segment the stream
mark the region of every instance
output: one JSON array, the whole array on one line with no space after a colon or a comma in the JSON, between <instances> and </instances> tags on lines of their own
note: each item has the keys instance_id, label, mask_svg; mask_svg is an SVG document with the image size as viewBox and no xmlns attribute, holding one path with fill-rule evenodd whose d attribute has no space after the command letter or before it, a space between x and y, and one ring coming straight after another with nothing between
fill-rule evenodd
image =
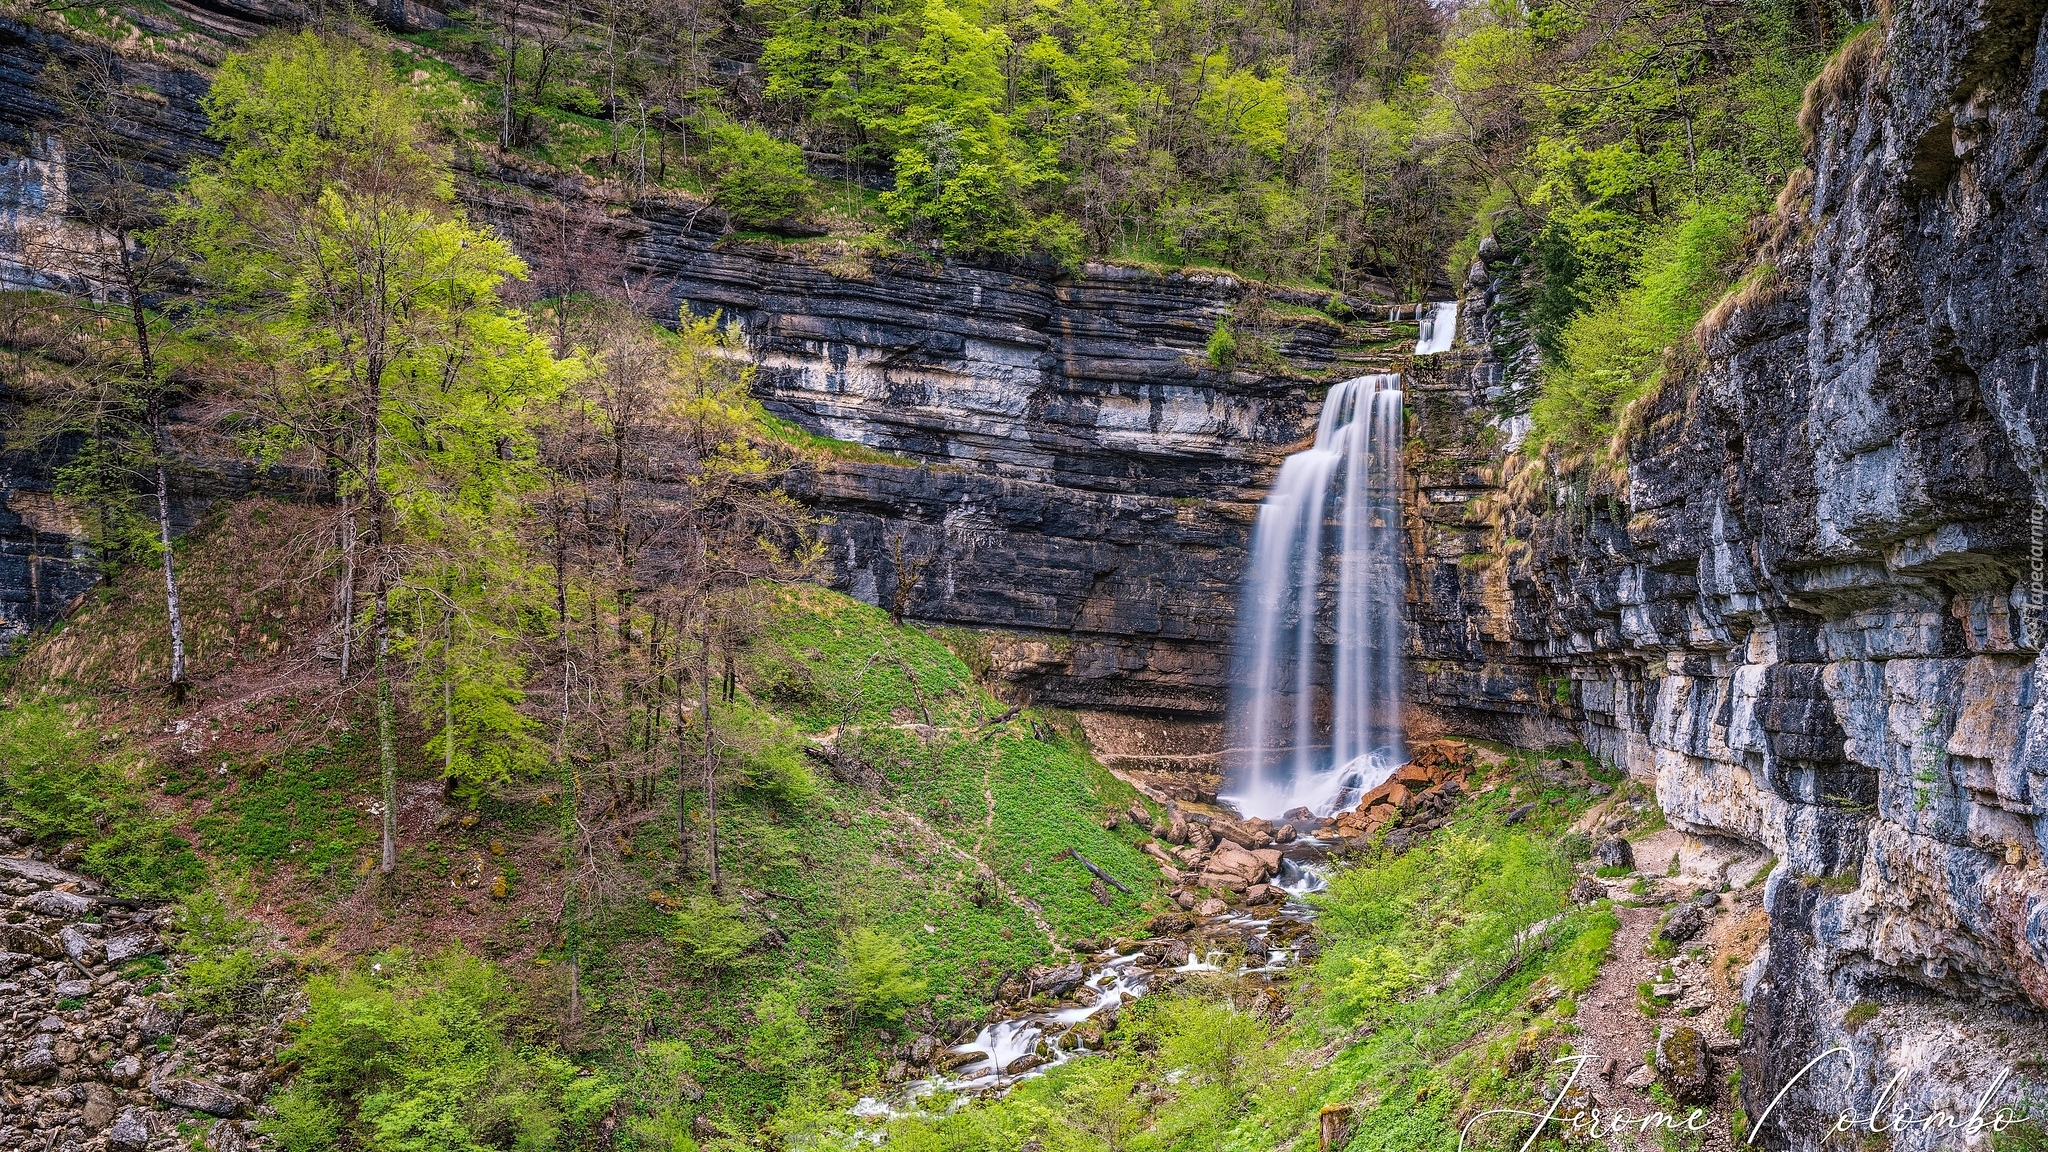
<instances>
[{"instance_id":1,"label":"stream","mask_svg":"<svg viewBox=\"0 0 2048 1152\"><path fill-rule=\"evenodd\" d=\"M1314 910L1303 898L1327 887L1320 866L1289 857L1272 883L1286 894L1283 901L1258 909L1235 909L1209 917L1186 916L1190 926L1182 933L1141 941L1124 939L1079 959L1080 978L1060 994L1057 1006L1019 1013L984 1025L973 1038L953 1046L938 1058L939 1069L882 1097L862 1097L849 1113L863 1123L859 1138L879 1143L887 1120L931 1111L920 1102L935 1096L951 1097L949 1108L960 1108L978 1096L997 1095L1100 1047L1122 1006L1187 975L1232 971L1240 978L1267 980L1294 967L1301 959L1297 941L1307 933ZM1307 838L1288 847L1302 857L1318 855L1322 843ZM1075 964L1039 979L1057 978Z\"/></svg>"}]
</instances>

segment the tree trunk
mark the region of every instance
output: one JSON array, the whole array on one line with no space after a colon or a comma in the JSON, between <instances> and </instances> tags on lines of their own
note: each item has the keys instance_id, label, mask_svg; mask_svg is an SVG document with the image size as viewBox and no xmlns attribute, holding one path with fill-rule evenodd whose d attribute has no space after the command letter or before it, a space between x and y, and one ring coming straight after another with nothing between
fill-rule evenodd
<instances>
[{"instance_id":1,"label":"tree trunk","mask_svg":"<svg viewBox=\"0 0 2048 1152\"><path fill-rule=\"evenodd\" d=\"M388 592L380 577L375 595L375 677L377 684L377 715L382 787L382 843L380 871L389 874L396 866L396 770L393 693L388 668L389 631Z\"/></svg>"},{"instance_id":2,"label":"tree trunk","mask_svg":"<svg viewBox=\"0 0 2048 1152\"><path fill-rule=\"evenodd\" d=\"M135 333L143 385L146 390L145 412L155 466L155 494L171 647L170 681L174 701L182 702L186 694L184 634L172 536L168 482L168 434L162 400L158 392L157 373L139 279L125 235L117 232L113 238L120 257L124 290L128 298L130 318Z\"/></svg>"},{"instance_id":3,"label":"tree trunk","mask_svg":"<svg viewBox=\"0 0 2048 1152\"><path fill-rule=\"evenodd\" d=\"M351 670L353 630L353 595L355 579L356 549L355 513L352 503L343 497L340 530L341 534L342 568L335 597L340 635L340 657L339 682L346 685Z\"/></svg>"},{"instance_id":4,"label":"tree trunk","mask_svg":"<svg viewBox=\"0 0 2048 1152\"><path fill-rule=\"evenodd\" d=\"M704 770L707 875L713 892L717 892L720 886L716 832L717 816L716 764L714 734L711 722L711 652L710 621L705 619L700 662L701 697L700 702L704 747Z\"/></svg>"}]
</instances>

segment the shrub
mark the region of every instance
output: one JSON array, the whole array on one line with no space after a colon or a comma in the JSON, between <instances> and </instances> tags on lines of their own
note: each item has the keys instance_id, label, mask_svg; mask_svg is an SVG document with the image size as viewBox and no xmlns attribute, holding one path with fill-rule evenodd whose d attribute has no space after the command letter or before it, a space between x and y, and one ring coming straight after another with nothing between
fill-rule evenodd
<instances>
[{"instance_id":1,"label":"shrub","mask_svg":"<svg viewBox=\"0 0 2048 1152\"><path fill-rule=\"evenodd\" d=\"M139 897L171 898L193 890L204 880L204 868L187 841L175 831L175 821L150 813L135 783L120 766L101 758L92 744L90 726L76 721L63 703L44 696L0 711L0 799L8 820L42 842L82 841L84 867L107 880L118 892Z\"/></svg>"},{"instance_id":2,"label":"shrub","mask_svg":"<svg viewBox=\"0 0 2048 1152\"><path fill-rule=\"evenodd\" d=\"M800 147L776 138L766 131L719 117L710 120L700 129L707 144L700 160L715 204L729 213L742 227L756 227L801 216L814 207L815 188L804 168Z\"/></svg>"},{"instance_id":3,"label":"shrub","mask_svg":"<svg viewBox=\"0 0 2048 1152\"><path fill-rule=\"evenodd\" d=\"M893 1018L925 995L926 981L915 976L907 949L901 941L875 929L863 926L855 929L841 940L843 992L857 1020L864 1016L881 1019Z\"/></svg>"},{"instance_id":4,"label":"shrub","mask_svg":"<svg viewBox=\"0 0 2048 1152\"><path fill-rule=\"evenodd\" d=\"M1653 391L1663 376L1666 352L1686 340L1692 327L1732 280L1750 215L1745 204L1699 205L1654 239L1642 254L1638 283L1570 319L1557 335L1557 354L1544 373L1541 393L1532 406L1532 444L1596 450L1604 449L1619 427L1626 407Z\"/></svg>"},{"instance_id":5,"label":"shrub","mask_svg":"<svg viewBox=\"0 0 2048 1152\"><path fill-rule=\"evenodd\" d=\"M230 1013L249 1007L261 988L263 962L257 947L259 928L254 923L236 915L223 897L213 891L200 891L181 901L172 926L179 936L175 947L181 958L178 998L194 1011Z\"/></svg>"},{"instance_id":6,"label":"shrub","mask_svg":"<svg viewBox=\"0 0 2048 1152\"><path fill-rule=\"evenodd\" d=\"M669 935L670 941L689 959L701 969L709 971L727 967L753 948L760 938L761 931L746 920L730 905L710 896L692 895L676 909Z\"/></svg>"},{"instance_id":7,"label":"shrub","mask_svg":"<svg viewBox=\"0 0 2048 1152\"><path fill-rule=\"evenodd\" d=\"M747 1038L746 1049L749 1061L764 1072L786 1082L797 1079L825 1052L799 998L786 988L776 988L764 994L754 1005L755 1023Z\"/></svg>"},{"instance_id":8,"label":"shrub","mask_svg":"<svg viewBox=\"0 0 2048 1152\"><path fill-rule=\"evenodd\" d=\"M349 1145L377 1152L469 1152L488 1148L551 1149L570 1146L612 1103L620 1089L604 1076L580 1076L568 1061L508 1039L506 1024L520 1005L502 976L486 961L453 949L429 960L398 949L374 956L368 970L312 979L307 985L308 1013L287 1055L302 1066L291 1086L274 1100L277 1115L262 1126L286 1152L308 1152Z\"/></svg>"}]
</instances>

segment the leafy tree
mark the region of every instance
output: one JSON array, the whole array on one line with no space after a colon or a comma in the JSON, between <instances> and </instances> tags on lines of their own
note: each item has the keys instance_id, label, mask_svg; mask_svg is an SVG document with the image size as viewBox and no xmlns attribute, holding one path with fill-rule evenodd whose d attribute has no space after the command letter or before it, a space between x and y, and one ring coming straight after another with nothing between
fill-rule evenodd
<instances>
[{"instance_id":1,"label":"leafy tree","mask_svg":"<svg viewBox=\"0 0 2048 1152\"><path fill-rule=\"evenodd\" d=\"M712 116L700 133L705 142L701 158L716 205L727 210L736 222L749 228L798 217L810 209L814 201L814 189L804 169L801 150L758 128Z\"/></svg>"},{"instance_id":2,"label":"leafy tree","mask_svg":"<svg viewBox=\"0 0 2048 1152\"><path fill-rule=\"evenodd\" d=\"M65 172L67 222L37 235L21 254L27 264L54 282L85 288L83 298L51 306L69 315L63 339L40 349L67 361L67 370L27 374L32 403L19 428L31 442L75 434L83 446L58 473L58 490L93 509L95 549L108 576L127 558L153 555L161 567L170 645L169 686L178 701L187 692L185 631L173 539L170 474L173 451L170 411L175 389L163 352L167 336L151 305L170 285L168 249L147 243L164 207L163 179L124 132L124 118L133 112L132 68L106 47L89 46L72 60L51 63L40 75L39 88L55 111L39 125ZM150 496L147 513L135 507L138 489Z\"/></svg>"},{"instance_id":3,"label":"leafy tree","mask_svg":"<svg viewBox=\"0 0 2048 1152\"><path fill-rule=\"evenodd\" d=\"M498 303L497 288L523 269L506 245L463 220L444 167L424 148L416 111L382 66L350 42L309 32L270 38L224 61L205 103L223 155L197 167L171 219L186 250L219 293L218 332L257 369L245 397L261 452L309 452L332 478L342 505L342 635L353 635L355 584L366 578L384 796L382 870L396 862L395 649L404 608L428 598L443 610L418 612L421 620L464 618L466 647L445 636L432 672L460 685L465 706L458 717L451 692L443 700L443 752L449 769L470 765L488 779L508 769L504 753L485 746L523 740L516 681L485 622L516 600L525 572L507 523L534 455L524 415L562 387L566 372L521 317Z\"/></svg>"}]
</instances>

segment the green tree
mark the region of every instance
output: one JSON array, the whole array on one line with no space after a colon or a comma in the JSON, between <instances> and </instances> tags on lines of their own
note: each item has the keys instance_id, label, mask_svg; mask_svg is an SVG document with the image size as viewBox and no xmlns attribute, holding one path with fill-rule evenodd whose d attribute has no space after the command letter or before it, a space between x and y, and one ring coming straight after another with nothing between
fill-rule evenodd
<instances>
[{"instance_id":1,"label":"green tree","mask_svg":"<svg viewBox=\"0 0 2048 1152\"><path fill-rule=\"evenodd\" d=\"M562 386L566 371L521 316L498 303L498 285L523 269L506 245L463 220L445 168L424 147L415 109L382 66L351 42L310 32L272 37L224 61L205 101L223 155L197 167L171 220L186 250L219 293L218 331L257 368L246 397L263 452L310 454L333 479L342 507L342 601L352 609L358 578L370 585L368 617L384 795L382 870L396 863L395 609L419 597L445 597L448 616L466 591L504 603L523 584L523 566L505 523L533 459L526 414ZM466 709L464 736L450 706L443 713L449 765L458 740L471 747L524 733L512 703L518 677L503 675L502 651L464 664L452 643L440 651L439 675L462 678L467 696L487 703ZM341 622L344 635L353 635L353 610Z\"/></svg>"}]
</instances>

